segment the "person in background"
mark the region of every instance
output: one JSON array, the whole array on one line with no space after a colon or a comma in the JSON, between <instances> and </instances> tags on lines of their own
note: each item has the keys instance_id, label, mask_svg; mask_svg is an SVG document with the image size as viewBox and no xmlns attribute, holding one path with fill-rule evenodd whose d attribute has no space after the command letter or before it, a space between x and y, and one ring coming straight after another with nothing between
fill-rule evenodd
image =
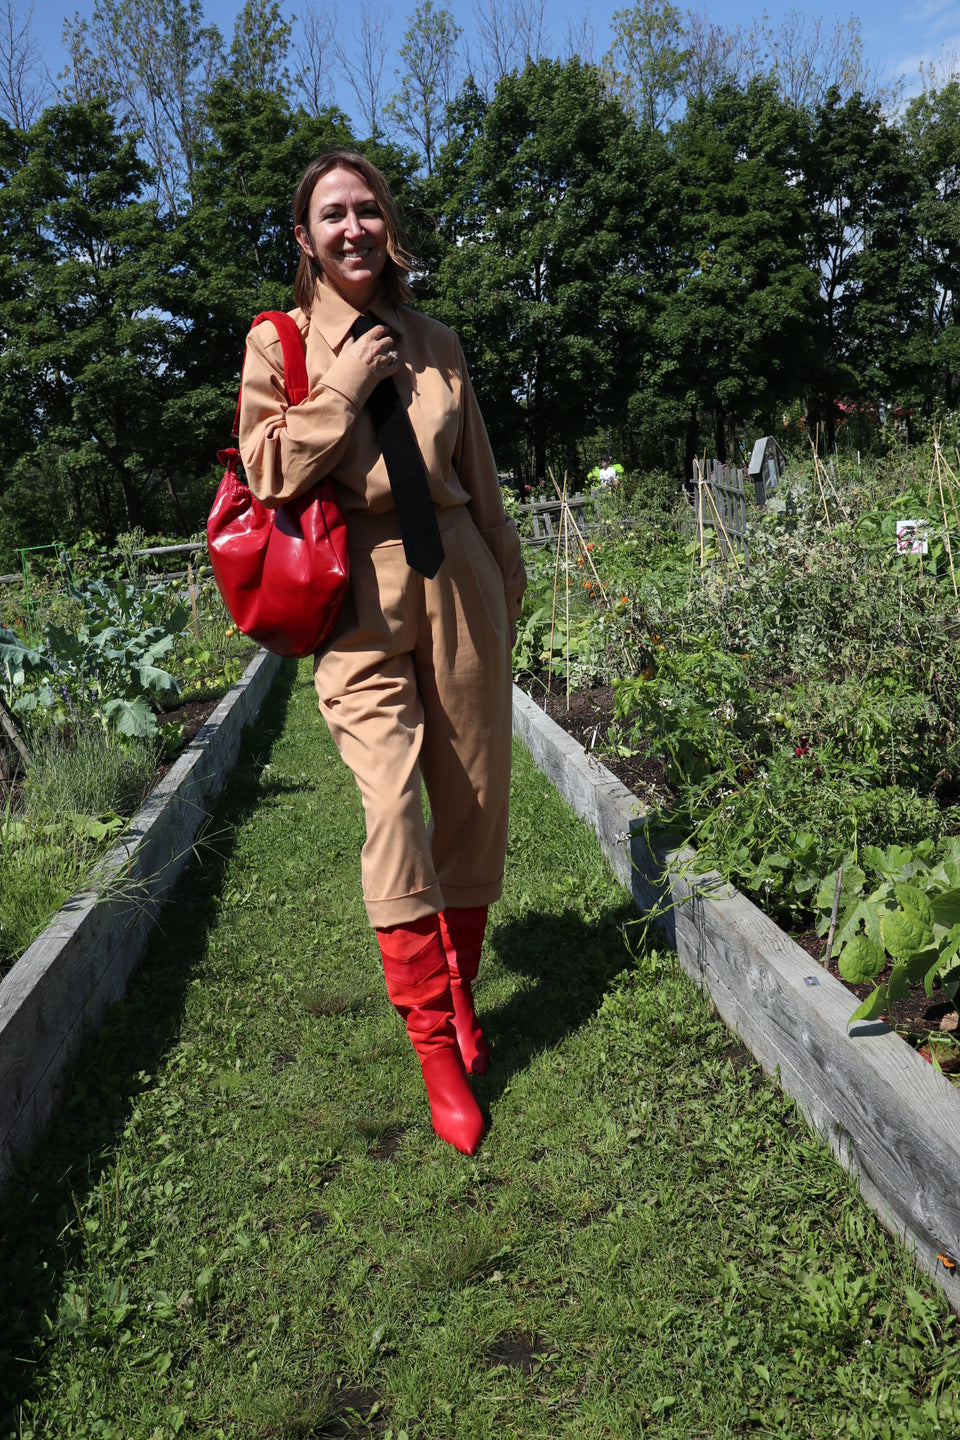
<instances>
[{"instance_id":1,"label":"person in background","mask_svg":"<svg viewBox=\"0 0 960 1440\"><path fill-rule=\"evenodd\" d=\"M599 464L590 471L587 478L592 485L598 485L607 488L619 485L623 475L623 467L618 463L613 463L609 456L604 456Z\"/></svg>"},{"instance_id":2,"label":"person in background","mask_svg":"<svg viewBox=\"0 0 960 1440\"><path fill-rule=\"evenodd\" d=\"M328 150L309 165L293 199L295 234L301 253L292 314L304 338L310 392L301 404L287 408L281 351L275 328L266 321L249 332L243 380L239 446L250 488L265 505L276 506L330 475L349 527L351 586L333 636L315 656L314 675L321 711L361 793L367 826L361 869L365 907L381 953L388 994L403 1019L420 1062L436 1133L467 1155L477 1150L485 1127L467 1075L485 1073L490 1058L472 998L489 906L501 895L507 832L512 716L511 651L526 580L516 528L504 515L497 469L457 336L445 326L409 308L411 259L404 249L397 208L381 172L359 153ZM420 779L429 796L431 820L425 824ZM396 453L398 427L406 437L404 454Z\"/></svg>"}]
</instances>

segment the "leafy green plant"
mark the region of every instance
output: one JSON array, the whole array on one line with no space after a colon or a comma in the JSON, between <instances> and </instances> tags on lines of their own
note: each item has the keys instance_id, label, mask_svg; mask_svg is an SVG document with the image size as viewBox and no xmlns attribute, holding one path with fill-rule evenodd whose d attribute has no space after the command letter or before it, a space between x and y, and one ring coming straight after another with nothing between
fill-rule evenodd
<instances>
[{"instance_id":1,"label":"leafy green plant","mask_svg":"<svg viewBox=\"0 0 960 1440\"><path fill-rule=\"evenodd\" d=\"M843 868L841 896L836 935L838 966L842 977L856 984L872 981L889 965L893 966L889 978L877 986L850 1019L873 1019L912 987L921 983L929 995L937 984L952 1002L960 992L960 837L949 837L937 845L932 841L921 841L914 846L864 847L859 855L867 869L860 868L855 855L848 856ZM818 932L824 934L828 928L835 895L835 877L826 876L817 895ZM880 880L867 892L868 872Z\"/></svg>"},{"instance_id":2,"label":"leafy green plant","mask_svg":"<svg viewBox=\"0 0 960 1440\"><path fill-rule=\"evenodd\" d=\"M189 622L189 610L171 598L167 585L143 591L121 580L112 585L94 579L81 588L69 588L68 596L80 609L76 628L66 629L50 620L44 627L42 644L30 647L13 632L0 627L0 658L11 692L12 710L27 715L43 710L51 720L62 721L93 713L124 736L141 737L156 735L156 721L151 698L179 693L179 681L157 663L171 652L175 638Z\"/></svg>"},{"instance_id":3,"label":"leafy green plant","mask_svg":"<svg viewBox=\"0 0 960 1440\"><path fill-rule=\"evenodd\" d=\"M715 784L736 782L738 774L753 767L758 755L758 730L764 702L753 692L742 658L731 654L709 638L691 639L684 647L666 647L657 633L657 668L614 682L619 737L665 760L670 781L678 785L698 785L709 777Z\"/></svg>"},{"instance_id":4,"label":"leafy green plant","mask_svg":"<svg viewBox=\"0 0 960 1440\"><path fill-rule=\"evenodd\" d=\"M194 648L188 651L182 662L185 678L180 698L187 700L211 698L233 685L243 672L245 662L240 656L223 654L207 648Z\"/></svg>"}]
</instances>

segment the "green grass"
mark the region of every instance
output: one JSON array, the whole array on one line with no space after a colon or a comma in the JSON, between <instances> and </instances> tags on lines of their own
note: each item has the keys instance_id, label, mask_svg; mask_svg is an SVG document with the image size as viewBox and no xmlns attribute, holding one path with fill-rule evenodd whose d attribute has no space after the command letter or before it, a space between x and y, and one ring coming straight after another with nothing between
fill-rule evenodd
<instances>
[{"instance_id":1,"label":"green grass","mask_svg":"<svg viewBox=\"0 0 960 1440\"><path fill-rule=\"evenodd\" d=\"M164 913L163 926L125 1004L115 1008L76 1066L61 1115L12 1184L0 1212L0 1437L20 1440L366 1436L475 1440L497 1437L955 1436L958 1333L942 1299L883 1232L850 1183L710 1011L668 955L634 949L630 909L591 836L518 750L506 897L494 911L478 998L495 1063L476 1091L493 1125L477 1157L468 1160L434 1137L414 1055L386 998L359 894L360 801L317 716L308 666L283 672L230 780L205 849Z\"/></svg>"}]
</instances>

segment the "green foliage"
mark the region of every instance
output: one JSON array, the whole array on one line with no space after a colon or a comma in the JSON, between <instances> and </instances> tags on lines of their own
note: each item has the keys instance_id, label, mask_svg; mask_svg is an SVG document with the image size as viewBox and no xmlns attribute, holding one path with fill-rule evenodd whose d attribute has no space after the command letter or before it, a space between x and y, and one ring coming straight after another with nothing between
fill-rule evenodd
<instances>
[{"instance_id":1,"label":"green foliage","mask_svg":"<svg viewBox=\"0 0 960 1440\"><path fill-rule=\"evenodd\" d=\"M70 894L83 887L98 856L115 839L152 784L160 760L171 757L183 746L184 724L156 714L181 702L218 698L240 676L254 649L230 622L209 574L195 587L195 622L187 626L191 613L180 602L180 582L139 590L118 577L92 580L63 594L48 586L38 588L41 641L30 647L18 633L0 628L0 671L6 705L13 707L32 756L23 778L17 808L10 799L3 825L0 880L0 972L13 963Z\"/></svg>"},{"instance_id":2,"label":"green foliage","mask_svg":"<svg viewBox=\"0 0 960 1440\"><path fill-rule=\"evenodd\" d=\"M687 438L686 474L697 448L698 433L689 434L691 419L704 410L718 413L710 451L726 459L724 414L730 412L744 420L755 416L769 433L782 398L802 388L813 364L812 306L818 285L809 265L803 200L793 179L799 168L804 125L802 113L778 95L772 82L753 81L744 91L730 85L688 105L686 116L673 127L667 140L675 191L669 215L660 224L667 232L671 263L654 329L653 350L657 359L631 401L631 417Z\"/></svg>"},{"instance_id":3,"label":"green foliage","mask_svg":"<svg viewBox=\"0 0 960 1440\"><path fill-rule=\"evenodd\" d=\"M900 457L864 475L838 464L819 476L793 468L767 513L750 520L750 573L722 569L716 556L699 572L700 547L686 543L670 509L637 515L620 495L609 497L612 512L584 547L534 552L515 661L518 673L551 671L558 691L569 674L572 685L612 683L616 693L616 720L607 735L593 738L615 758L646 757L660 759L673 798L650 823L695 842L698 869L716 869L755 896L775 915L809 927L821 885L849 853L875 847L939 842L952 821L937 795L960 778L960 672L956 650L957 610L949 561L956 521L948 485L943 496ZM907 515L925 523L930 548L924 557L898 553L895 523ZM655 496L639 479L633 494Z\"/></svg>"},{"instance_id":4,"label":"green foliage","mask_svg":"<svg viewBox=\"0 0 960 1440\"><path fill-rule=\"evenodd\" d=\"M637 5L615 11L612 17L613 43L605 59L605 66L624 108L635 111L641 124L652 130L659 129L676 104L686 69L687 51L682 47L683 35L681 11L667 0L643 0Z\"/></svg>"},{"instance_id":5,"label":"green foliage","mask_svg":"<svg viewBox=\"0 0 960 1440\"><path fill-rule=\"evenodd\" d=\"M31 649L11 631L0 628L0 658L11 692L12 710L25 716L42 710L53 721L61 722L92 713L120 734L140 738L156 735L156 719L150 699L179 694L179 681L156 663L171 652L175 638L189 622L189 612L182 604L172 603L169 588L161 585L145 592L122 581L111 587L104 581L91 580L82 589L70 588L66 594L77 606L76 624L67 629L51 621L44 626L42 644Z\"/></svg>"},{"instance_id":6,"label":"green foliage","mask_svg":"<svg viewBox=\"0 0 960 1440\"><path fill-rule=\"evenodd\" d=\"M579 434L616 415L626 402L647 319L634 297L653 259L649 227L661 187L658 166L615 102L606 97L599 72L577 60L529 63L520 73L503 77L489 106L468 87L455 110L457 133L438 158L430 192L440 216L442 251L425 300L433 314L455 325L463 339L495 448L518 474L544 477L548 455L565 459Z\"/></svg>"},{"instance_id":7,"label":"green foliage","mask_svg":"<svg viewBox=\"0 0 960 1440\"><path fill-rule=\"evenodd\" d=\"M912 987L922 983L929 995L936 984L954 1002L960 992L960 838L954 836L940 842L921 840L914 845L865 846L845 858L835 949L842 977L861 984L873 980L892 962L891 976L870 994L850 1019L872 1018ZM818 931L825 934L834 902L835 882L828 876L817 894ZM868 892L867 877L880 881Z\"/></svg>"},{"instance_id":8,"label":"green foliage","mask_svg":"<svg viewBox=\"0 0 960 1440\"><path fill-rule=\"evenodd\" d=\"M16 812L9 801L0 822L0 975L5 974L68 898L85 887L98 857L115 841L149 789L156 774L157 755L154 744L106 733L100 723L79 721L68 728L48 726L31 734L31 762L23 779L22 804Z\"/></svg>"},{"instance_id":9,"label":"green foliage","mask_svg":"<svg viewBox=\"0 0 960 1440\"><path fill-rule=\"evenodd\" d=\"M289 75L283 65L290 48L291 24L284 18L277 0L246 0L235 21L233 38L230 49L230 76L240 90L278 91L289 87Z\"/></svg>"},{"instance_id":10,"label":"green foliage","mask_svg":"<svg viewBox=\"0 0 960 1440\"><path fill-rule=\"evenodd\" d=\"M93 820L133 814L153 783L156 771L156 749L152 743L109 733L100 725L87 723L66 727L45 727L31 735L31 762L23 780L23 815L28 824L48 824L64 816L83 816Z\"/></svg>"},{"instance_id":11,"label":"green foliage","mask_svg":"<svg viewBox=\"0 0 960 1440\"><path fill-rule=\"evenodd\" d=\"M835 439L835 401L907 394L912 379L913 339L921 325L928 291L916 244L916 205L920 197L918 178L906 152L902 134L883 118L880 103L855 94L843 102L838 88L832 88L814 113L802 167L809 211L810 250L820 281L819 343L821 354L816 383L821 399L812 417L824 423L829 446Z\"/></svg>"},{"instance_id":12,"label":"green foliage","mask_svg":"<svg viewBox=\"0 0 960 1440\"><path fill-rule=\"evenodd\" d=\"M51 108L27 133L9 137L0 165L10 173L0 192L0 242L4 279L0 292L0 326L6 337L0 360L0 386L10 424L0 428L0 537L36 533L42 543L55 538L48 529L55 515L70 536L86 523L107 534L140 523L166 471L162 425L163 403L172 386L170 327L159 311L166 246L155 204L141 198L149 173L138 156L134 139L119 132L103 103Z\"/></svg>"}]
</instances>

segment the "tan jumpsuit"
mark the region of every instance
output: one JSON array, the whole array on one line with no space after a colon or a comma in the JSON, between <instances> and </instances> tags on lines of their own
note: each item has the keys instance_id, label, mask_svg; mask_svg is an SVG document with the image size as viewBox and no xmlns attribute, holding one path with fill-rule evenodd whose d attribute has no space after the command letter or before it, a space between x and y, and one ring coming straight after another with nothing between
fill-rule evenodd
<instances>
[{"instance_id":1,"label":"tan jumpsuit","mask_svg":"<svg viewBox=\"0 0 960 1440\"><path fill-rule=\"evenodd\" d=\"M305 336L309 394L301 406L286 407L281 348L274 327L266 321L248 335L239 446L251 490L268 506L289 499L329 473L349 524L351 587L333 638L315 657L315 680L322 714L361 791L368 833L362 853L363 893L371 926L401 925L445 907L486 905L500 897L506 844L511 732L511 644L525 583L517 529L505 519L496 467L457 337L446 327L405 307L370 306L396 340L403 369L394 377L420 446L444 545L446 559L432 581L406 566L385 466L365 403L377 380L364 362L340 353L358 313L332 289L320 283L309 321L300 309L291 312ZM421 776L429 796L431 821L423 819Z\"/></svg>"}]
</instances>

